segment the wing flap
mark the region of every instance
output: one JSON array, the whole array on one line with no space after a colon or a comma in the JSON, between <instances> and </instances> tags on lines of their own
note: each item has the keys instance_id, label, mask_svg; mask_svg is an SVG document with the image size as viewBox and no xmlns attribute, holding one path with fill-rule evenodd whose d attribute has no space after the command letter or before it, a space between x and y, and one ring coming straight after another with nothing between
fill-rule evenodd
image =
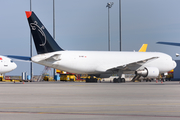
<instances>
[{"instance_id":1,"label":"wing flap","mask_svg":"<svg viewBox=\"0 0 180 120\"><path fill-rule=\"evenodd\" d=\"M114 68L107 69L107 71L120 71L118 70L128 71L135 70L142 66L143 64L148 63L146 62L159 58L157 57L152 57L147 59L146 59L134 62L122 65L123 66L112 67Z\"/></svg>"}]
</instances>

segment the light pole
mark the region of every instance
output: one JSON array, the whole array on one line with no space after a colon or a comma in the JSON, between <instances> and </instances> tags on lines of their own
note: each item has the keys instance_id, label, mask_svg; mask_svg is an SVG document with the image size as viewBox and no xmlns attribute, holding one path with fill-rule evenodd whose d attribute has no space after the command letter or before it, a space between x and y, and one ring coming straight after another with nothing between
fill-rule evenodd
<instances>
[{"instance_id":1,"label":"light pole","mask_svg":"<svg viewBox=\"0 0 180 120\"><path fill-rule=\"evenodd\" d=\"M120 45L120 52L122 48L121 47L121 0L119 0L119 30L120 34L119 32Z\"/></svg>"},{"instance_id":2,"label":"light pole","mask_svg":"<svg viewBox=\"0 0 180 120\"><path fill-rule=\"evenodd\" d=\"M110 3L107 3L106 7L108 7L108 51L110 51L110 14L109 10L112 6L114 3L112 2L108 2Z\"/></svg>"},{"instance_id":3,"label":"light pole","mask_svg":"<svg viewBox=\"0 0 180 120\"><path fill-rule=\"evenodd\" d=\"M53 0L53 37L55 41L55 0ZM55 78L56 73L56 69L53 69L53 77Z\"/></svg>"},{"instance_id":4,"label":"light pole","mask_svg":"<svg viewBox=\"0 0 180 120\"><path fill-rule=\"evenodd\" d=\"M31 32L30 30L30 55L32 58L33 54L32 41L32 37ZM33 80L33 64L34 63L30 62L30 70L31 76L31 80ZM32 11L32 7L31 0L30 1L30 11Z\"/></svg>"}]
</instances>

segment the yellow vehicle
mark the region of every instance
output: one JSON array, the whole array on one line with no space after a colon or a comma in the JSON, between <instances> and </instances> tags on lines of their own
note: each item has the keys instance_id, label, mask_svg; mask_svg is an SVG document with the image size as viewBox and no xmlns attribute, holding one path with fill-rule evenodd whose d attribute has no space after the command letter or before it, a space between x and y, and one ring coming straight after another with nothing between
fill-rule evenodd
<instances>
[{"instance_id":1,"label":"yellow vehicle","mask_svg":"<svg viewBox=\"0 0 180 120\"><path fill-rule=\"evenodd\" d=\"M61 74L60 76L60 80L63 81L75 81L76 79L75 75L71 74Z\"/></svg>"},{"instance_id":2,"label":"yellow vehicle","mask_svg":"<svg viewBox=\"0 0 180 120\"><path fill-rule=\"evenodd\" d=\"M43 80L46 81L50 81L54 79L48 75L50 74L46 74L46 76L45 74Z\"/></svg>"},{"instance_id":3,"label":"yellow vehicle","mask_svg":"<svg viewBox=\"0 0 180 120\"><path fill-rule=\"evenodd\" d=\"M60 80L63 81L75 81L76 79L76 78L75 74L69 73L64 71L58 70L56 68L56 73L59 73L60 75Z\"/></svg>"},{"instance_id":4,"label":"yellow vehicle","mask_svg":"<svg viewBox=\"0 0 180 120\"><path fill-rule=\"evenodd\" d=\"M66 71L56 70L57 71L55 72L60 74L60 80L63 81L76 81L76 79L79 80L84 80L89 79L92 77L87 75L89 74L76 75L72 73L64 72ZM94 77L93 78L98 80L96 81L100 81L102 79Z\"/></svg>"},{"instance_id":5,"label":"yellow vehicle","mask_svg":"<svg viewBox=\"0 0 180 120\"><path fill-rule=\"evenodd\" d=\"M0 76L0 81L3 81L3 76Z\"/></svg>"},{"instance_id":6,"label":"yellow vehicle","mask_svg":"<svg viewBox=\"0 0 180 120\"><path fill-rule=\"evenodd\" d=\"M86 82L101 82L101 78L98 78L94 76L93 77L89 76L88 75L88 74L82 74L81 77L81 79L86 80ZM92 79L92 80L91 81L91 79Z\"/></svg>"},{"instance_id":7,"label":"yellow vehicle","mask_svg":"<svg viewBox=\"0 0 180 120\"><path fill-rule=\"evenodd\" d=\"M170 70L166 76L166 81L171 81L172 78L173 80L173 76L174 70L171 70L171 72Z\"/></svg>"}]
</instances>

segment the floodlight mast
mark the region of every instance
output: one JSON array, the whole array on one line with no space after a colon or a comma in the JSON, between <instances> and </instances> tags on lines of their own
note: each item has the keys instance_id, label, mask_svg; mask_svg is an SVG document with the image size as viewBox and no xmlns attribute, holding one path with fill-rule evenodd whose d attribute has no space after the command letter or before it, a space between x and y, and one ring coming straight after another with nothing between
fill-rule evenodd
<instances>
[{"instance_id":1,"label":"floodlight mast","mask_svg":"<svg viewBox=\"0 0 180 120\"><path fill-rule=\"evenodd\" d=\"M30 55L32 58L33 54L33 50L32 43L32 39L31 30L30 32ZM33 80L33 64L34 63L30 62L30 68L31 80ZM32 4L31 0L30 1L30 11L32 11Z\"/></svg>"},{"instance_id":2,"label":"floodlight mast","mask_svg":"<svg viewBox=\"0 0 180 120\"><path fill-rule=\"evenodd\" d=\"M119 42L119 46L120 50L119 48L120 52L122 50L122 46L121 43L122 45L121 40L121 0L119 0L119 40L120 38Z\"/></svg>"},{"instance_id":3,"label":"floodlight mast","mask_svg":"<svg viewBox=\"0 0 180 120\"><path fill-rule=\"evenodd\" d=\"M55 41L55 0L53 0L53 38ZM56 69L53 69L53 77L55 78L56 73Z\"/></svg>"},{"instance_id":4,"label":"floodlight mast","mask_svg":"<svg viewBox=\"0 0 180 120\"><path fill-rule=\"evenodd\" d=\"M112 2L108 3L107 3L106 7L111 8L114 3Z\"/></svg>"},{"instance_id":5,"label":"floodlight mast","mask_svg":"<svg viewBox=\"0 0 180 120\"><path fill-rule=\"evenodd\" d=\"M112 2L108 2L110 3L107 3L106 7L108 7L108 51L110 51L110 14L109 10L112 6L114 3Z\"/></svg>"}]
</instances>

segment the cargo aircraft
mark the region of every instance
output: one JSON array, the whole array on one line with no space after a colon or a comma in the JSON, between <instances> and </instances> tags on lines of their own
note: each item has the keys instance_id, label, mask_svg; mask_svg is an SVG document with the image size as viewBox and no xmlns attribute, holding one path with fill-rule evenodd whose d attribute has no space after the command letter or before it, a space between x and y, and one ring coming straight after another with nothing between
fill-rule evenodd
<instances>
[{"instance_id":1,"label":"cargo aircraft","mask_svg":"<svg viewBox=\"0 0 180 120\"><path fill-rule=\"evenodd\" d=\"M15 69L17 66L10 58L3 56L0 55L0 74L3 74L11 71Z\"/></svg>"},{"instance_id":2,"label":"cargo aircraft","mask_svg":"<svg viewBox=\"0 0 180 120\"><path fill-rule=\"evenodd\" d=\"M158 77L158 74L168 72L176 67L176 62L168 55L163 53L157 52L132 52L110 51L68 51L61 48L55 41L45 27L38 18L33 11L26 11L26 14L35 45L38 55L31 57L31 61L35 62L35 63L50 67L64 71L72 73L81 74L87 74L91 76L91 78L87 79L86 78L86 82L90 81L93 82L97 82L97 79L94 78L94 76L101 78L109 77L113 74L117 74L120 78L115 78L114 81L124 82L126 80L122 78L122 74L131 73L135 74L135 77L139 76L151 78Z\"/></svg>"}]
</instances>

